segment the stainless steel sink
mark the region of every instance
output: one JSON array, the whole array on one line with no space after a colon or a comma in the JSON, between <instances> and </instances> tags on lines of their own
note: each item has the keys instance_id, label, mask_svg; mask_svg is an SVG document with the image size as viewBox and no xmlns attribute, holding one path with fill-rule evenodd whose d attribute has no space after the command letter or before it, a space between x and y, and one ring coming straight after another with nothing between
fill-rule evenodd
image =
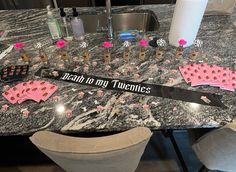
<instances>
[{"instance_id":1,"label":"stainless steel sink","mask_svg":"<svg viewBox=\"0 0 236 172\"><path fill-rule=\"evenodd\" d=\"M124 13L114 14L112 15L113 23L113 29L115 32L118 31L125 31L133 29L141 31L154 31L158 29L159 27L159 23L157 20L157 18L154 13L144 11L146 12L134 12ZM85 31L87 33L94 33L104 31L106 31L107 25L107 21L106 16L105 14L102 14L98 15L83 15L79 16L83 19Z\"/></svg>"}]
</instances>

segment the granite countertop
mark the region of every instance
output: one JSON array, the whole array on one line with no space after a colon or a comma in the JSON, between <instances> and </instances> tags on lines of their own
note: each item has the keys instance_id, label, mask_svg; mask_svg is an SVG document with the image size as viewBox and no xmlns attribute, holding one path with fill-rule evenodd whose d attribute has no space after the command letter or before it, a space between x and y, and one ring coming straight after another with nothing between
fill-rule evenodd
<instances>
[{"instance_id":1,"label":"granite countertop","mask_svg":"<svg viewBox=\"0 0 236 172\"><path fill-rule=\"evenodd\" d=\"M18 105L11 105L4 97L0 96L0 135L21 135L30 134L39 130L46 129L65 133L69 132L100 131L120 131L139 126L145 126L154 129L176 129L197 128L218 127L233 121L236 114L236 93L222 90L207 86L191 87L185 83L178 69L178 66L185 63L191 62L187 53L182 60L176 60L174 55L175 48L168 46L163 59L159 61L154 58L155 49L149 46L146 57L144 62L138 62L138 45L132 44L132 60L128 63L122 60L123 48L117 41L112 50L112 63L109 65L111 69L104 64L103 59L103 49L100 45L105 39L103 34L87 34L86 39L89 43L89 49L92 55L91 62L97 62L97 66L89 65L87 74L92 75L133 81L172 86L186 89L219 94L223 95L222 102L229 108L225 109L217 107L196 104L180 101L136 94L132 93L108 90L82 85L53 80L49 80L58 86L58 90L50 99L45 102L37 103L32 101L28 101ZM46 10L19 10L15 11L0 11L0 29L3 28L7 30L7 36L0 39L1 43L11 44L20 41L26 44L26 50L30 56L33 65L30 69L30 76L24 80L35 79L34 72L42 66L38 57L38 52L34 48L35 42L42 42L46 44L45 49L49 56L51 64L59 66L63 68L63 63L58 56L58 51L55 46L51 44L48 29L45 23L46 19ZM202 23L198 36L204 43L202 50L204 55L192 63L208 59L208 63L228 67L232 67L236 58L236 10L232 16L205 16ZM160 23L160 29L155 32L150 32L145 35L149 38L157 35L167 40L174 8L174 5L148 5L146 6L118 7L113 9L114 12L120 12L138 10L152 10L157 16ZM75 71L84 73L84 65L81 56L83 51L79 48L77 41L69 44L70 56L76 63ZM12 64L23 64L14 51L0 61L1 66L6 66ZM102 12L104 8L78 8L81 13L89 13ZM59 105L65 107L65 112L59 113L55 110ZM104 106L104 110L97 112L97 106ZM102 90L104 95L100 97L97 93L98 90ZM82 99L79 95L79 92L86 93ZM23 111L29 112L28 117L23 115ZM5 84L1 82L0 87L2 91ZM1 106L8 104L7 110ZM186 52L190 50L186 48ZM13 83L10 86L17 84Z\"/></svg>"}]
</instances>

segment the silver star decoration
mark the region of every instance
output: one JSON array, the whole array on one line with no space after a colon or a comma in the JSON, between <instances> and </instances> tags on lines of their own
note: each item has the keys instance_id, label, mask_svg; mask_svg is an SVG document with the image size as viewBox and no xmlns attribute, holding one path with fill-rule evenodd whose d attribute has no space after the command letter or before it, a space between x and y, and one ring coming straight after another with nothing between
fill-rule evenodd
<instances>
[{"instance_id":1,"label":"silver star decoration","mask_svg":"<svg viewBox=\"0 0 236 172\"><path fill-rule=\"evenodd\" d=\"M125 41L123 44L124 47L130 47L131 45L132 44L128 41Z\"/></svg>"},{"instance_id":2,"label":"silver star decoration","mask_svg":"<svg viewBox=\"0 0 236 172\"><path fill-rule=\"evenodd\" d=\"M80 44L80 48L87 48L88 47L88 43L87 42L83 42Z\"/></svg>"},{"instance_id":3,"label":"silver star decoration","mask_svg":"<svg viewBox=\"0 0 236 172\"><path fill-rule=\"evenodd\" d=\"M156 42L158 46L162 47L166 46L167 43L166 42L164 39L158 39Z\"/></svg>"},{"instance_id":4,"label":"silver star decoration","mask_svg":"<svg viewBox=\"0 0 236 172\"><path fill-rule=\"evenodd\" d=\"M202 41L198 39L194 41L194 46L197 47L202 47L203 41Z\"/></svg>"},{"instance_id":5,"label":"silver star decoration","mask_svg":"<svg viewBox=\"0 0 236 172\"><path fill-rule=\"evenodd\" d=\"M41 42L38 42L33 46L37 49L41 49L42 47L42 46Z\"/></svg>"}]
</instances>

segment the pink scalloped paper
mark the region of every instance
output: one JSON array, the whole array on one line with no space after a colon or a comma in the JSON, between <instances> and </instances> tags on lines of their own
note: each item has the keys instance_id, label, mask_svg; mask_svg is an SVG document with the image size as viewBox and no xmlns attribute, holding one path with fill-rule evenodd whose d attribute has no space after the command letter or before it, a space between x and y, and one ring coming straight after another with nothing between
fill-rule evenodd
<instances>
[{"instance_id":1,"label":"pink scalloped paper","mask_svg":"<svg viewBox=\"0 0 236 172\"><path fill-rule=\"evenodd\" d=\"M145 39L139 41L139 43L140 46L148 46L148 42L149 44L148 40L143 40Z\"/></svg>"},{"instance_id":2,"label":"pink scalloped paper","mask_svg":"<svg viewBox=\"0 0 236 172\"><path fill-rule=\"evenodd\" d=\"M183 46L187 44L187 41L183 39L180 39L178 42L180 46Z\"/></svg>"},{"instance_id":3,"label":"pink scalloped paper","mask_svg":"<svg viewBox=\"0 0 236 172\"><path fill-rule=\"evenodd\" d=\"M108 48L112 47L112 43L108 41L104 41L106 42L102 42L104 43L102 44L104 48Z\"/></svg>"},{"instance_id":4,"label":"pink scalloped paper","mask_svg":"<svg viewBox=\"0 0 236 172\"><path fill-rule=\"evenodd\" d=\"M25 44L21 42L18 42L14 44L14 48L16 49L20 49L24 47L25 45Z\"/></svg>"},{"instance_id":5,"label":"pink scalloped paper","mask_svg":"<svg viewBox=\"0 0 236 172\"><path fill-rule=\"evenodd\" d=\"M56 45L58 48L62 48L66 46L66 41L62 39L60 41L59 39L56 43Z\"/></svg>"}]
</instances>

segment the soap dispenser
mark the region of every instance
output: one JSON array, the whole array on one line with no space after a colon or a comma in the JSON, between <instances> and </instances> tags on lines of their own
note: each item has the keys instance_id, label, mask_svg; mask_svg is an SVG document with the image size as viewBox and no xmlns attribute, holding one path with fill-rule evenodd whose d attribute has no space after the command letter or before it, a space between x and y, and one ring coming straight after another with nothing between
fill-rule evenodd
<instances>
[{"instance_id":1,"label":"soap dispenser","mask_svg":"<svg viewBox=\"0 0 236 172\"><path fill-rule=\"evenodd\" d=\"M73 33L74 39L77 40L83 40L84 38L85 33L84 30L83 22L81 18L79 17L78 16L78 11L77 13L76 8L72 8L73 12L73 19L71 21L71 25Z\"/></svg>"},{"instance_id":2,"label":"soap dispenser","mask_svg":"<svg viewBox=\"0 0 236 172\"><path fill-rule=\"evenodd\" d=\"M59 39L63 36L62 35L61 29L57 20L54 16L51 10L49 5L46 7L47 11L47 23L52 39L55 40Z\"/></svg>"},{"instance_id":3,"label":"soap dispenser","mask_svg":"<svg viewBox=\"0 0 236 172\"><path fill-rule=\"evenodd\" d=\"M169 43L174 46L178 47L178 41L181 39L185 39L188 43L184 46L186 47L192 45L197 35L201 22L208 0L178 0L176 4L172 21L169 36Z\"/></svg>"}]
</instances>

